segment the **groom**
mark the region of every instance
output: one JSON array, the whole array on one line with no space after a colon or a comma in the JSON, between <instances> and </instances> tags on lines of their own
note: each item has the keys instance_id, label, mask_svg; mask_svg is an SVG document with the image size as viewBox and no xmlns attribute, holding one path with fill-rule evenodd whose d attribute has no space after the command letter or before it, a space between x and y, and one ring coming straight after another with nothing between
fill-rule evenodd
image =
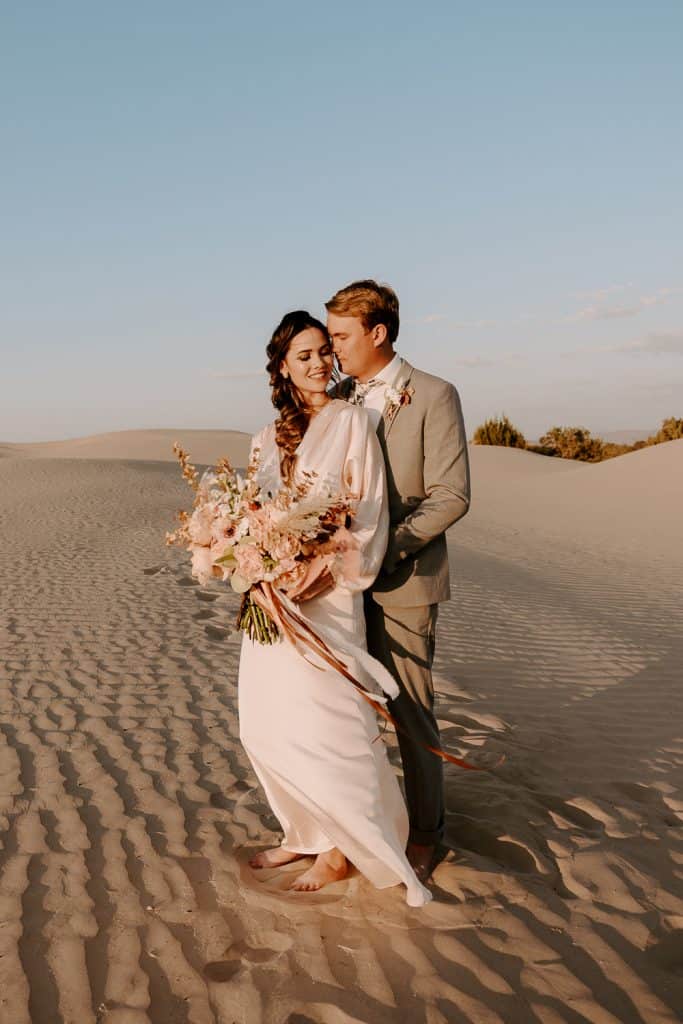
<instances>
[{"instance_id":1,"label":"groom","mask_svg":"<svg viewBox=\"0 0 683 1024\"><path fill-rule=\"evenodd\" d=\"M424 748L442 746L433 710L434 692L431 672L434 655L438 603L450 598L448 557L445 530L468 512L470 497L469 465L465 431L458 393L450 383L413 367L393 349L399 332L399 300L391 287L364 279L339 290L326 304L328 329L341 370L349 377L337 386L337 396L365 407L375 425L386 463L390 518L389 545L379 577L364 597L369 651L393 673L401 693L391 704L391 712L401 728L398 738L403 766L410 826L407 856L422 882L431 874L444 824L442 760Z\"/></svg>"}]
</instances>

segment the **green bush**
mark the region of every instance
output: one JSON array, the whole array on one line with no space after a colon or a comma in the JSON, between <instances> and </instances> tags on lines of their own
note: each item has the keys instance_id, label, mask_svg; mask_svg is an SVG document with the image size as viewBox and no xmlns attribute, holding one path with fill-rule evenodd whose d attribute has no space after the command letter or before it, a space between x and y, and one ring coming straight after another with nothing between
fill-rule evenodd
<instances>
[{"instance_id":1,"label":"green bush","mask_svg":"<svg viewBox=\"0 0 683 1024\"><path fill-rule=\"evenodd\" d=\"M486 421L475 430L472 443L483 445L489 445L522 448L526 448L526 441L523 434L511 423L507 416L496 417Z\"/></svg>"}]
</instances>

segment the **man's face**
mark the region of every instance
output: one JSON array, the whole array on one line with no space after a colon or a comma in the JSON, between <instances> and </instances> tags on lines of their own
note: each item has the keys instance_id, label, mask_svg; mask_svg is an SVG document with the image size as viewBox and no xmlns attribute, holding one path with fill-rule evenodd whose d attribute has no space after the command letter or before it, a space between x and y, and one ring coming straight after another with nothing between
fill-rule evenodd
<instances>
[{"instance_id":1,"label":"man's face","mask_svg":"<svg viewBox=\"0 0 683 1024\"><path fill-rule=\"evenodd\" d=\"M343 373L362 380L370 377L377 361L377 350L380 345L386 332L384 328L367 331L360 318L351 316L342 316L329 312L327 319L327 325L336 358Z\"/></svg>"}]
</instances>

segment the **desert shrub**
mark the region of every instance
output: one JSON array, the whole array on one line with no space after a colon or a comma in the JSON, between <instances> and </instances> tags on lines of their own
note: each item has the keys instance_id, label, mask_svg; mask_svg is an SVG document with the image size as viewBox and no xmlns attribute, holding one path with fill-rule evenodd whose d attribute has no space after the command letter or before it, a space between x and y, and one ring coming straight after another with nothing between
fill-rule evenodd
<instances>
[{"instance_id":1,"label":"desert shrub","mask_svg":"<svg viewBox=\"0 0 683 1024\"><path fill-rule=\"evenodd\" d=\"M543 449L543 453L563 458L593 462L600 461L603 457L604 442L600 439L592 436L589 430L581 427L556 427L552 428L539 439L539 444L536 450Z\"/></svg>"},{"instance_id":2,"label":"desert shrub","mask_svg":"<svg viewBox=\"0 0 683 1024\"><path fill-rule=\"evenodd\" d=\"M492 418L487 420L474 431L473 440L474 444L503 446L526 449L526 442L523 434L510 421L506 415L498 418Z\"/></svg>"},{"instance_id":3,"label":"desert shrub","mask_svg":"<svg viewBox=\"0 0 683 1024\"><path fill-rule=\"evenodd\" d=\"M588 429L581 427L552 427L539 440L538 444L528 444L520 431L504 415L498 418L491 418L475 430L473 443L523 448L542 455L592 462L616 457L645 447L683 438L683 418L670 417L664 420L656 434L632 444L621 444L604 441L598 437L594 437Z\"/></svg>"},{"instance_id":4,"label":"desert shrub","mask_svg":"<svg viewBox=\"0 0 683 1024\"><path fill-rule=\"evenodd\" d=\"M534 453L549 456L557 456L558 454L557 449L553 446L548 447L540 444L531 444L527 443L527 450Z\"/></svg>"},{"instance_id":5,"label":"desert shrub","mask_svg":"<svg viewBox=\"0 0 683 1024\"><path fill-rule=\"evenodd\" d=\"M648 438L648 443L653 444L657 444L683 438L683 419L672 417L664 420L658 432L654 437Z\"/></svg>"},{"instance_id":6,"label":"desert shrub","mask_svg":"<svg viewBox=\"0 0 683 1024\"><path fill-rule=\"evenodd\" d=\"M637 448L646 446L646 442L637 442L633 445L621 444L614 442L603 442L601 459L609 459L637 450Z\"/></svg>"}]
</instances>

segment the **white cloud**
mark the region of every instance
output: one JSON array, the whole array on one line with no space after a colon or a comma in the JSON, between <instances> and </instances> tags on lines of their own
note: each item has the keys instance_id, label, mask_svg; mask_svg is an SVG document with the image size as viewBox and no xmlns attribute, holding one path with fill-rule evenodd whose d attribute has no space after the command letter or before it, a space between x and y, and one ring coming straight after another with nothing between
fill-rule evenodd
<instances>
[{"instance_id":1,"label":"white cloud","mask_svg":"<svg viewBox=\"0 0 683 1024\"><path fill-rule=\"evenodd\" d=\"M590 306L578 311L571 315L564 318L563 323L573 323L585 321L591 321L636 316L642 311L640 307L627 306L621 307L602 307Z\"/></svg>"},{"instance_id":2,"label":"white cloud","mask_svg":"<svg viewBox=\"0 0 683 1024\"><path fill-rule=\"evenodd\" d=\"M622 285L612 285L607 287L581 292L572 293L574 298L585 301L602 301L610 295L628 290L633 288L633 283Z\"/></svg>"},{"instance_id":3,"label":"white cloud","mask_svg":"<svg viewBox=\"0 0 683 1024\"><path fill-rule=\"evenodd\" d=\"M601 350L616 353L635 353L670 354L683 355L683 331L675 332L651 333L643 338Z\"/></svg>"},{"instance_id":4,"label":"white cloud","mask_svg":"<svg viewBox=\"0 0 683 1024\"><path fill-rule=\"evenodd\" d=\"M640 296L629 304L611 306L600 303L588 306L563 318L561 323L576 323L586 321L594 321L633 317L638 315L646 309L659 305L669 300L672 296L680 294L683 290L679 288L663 287L650 294ZM615 286L610 289L603 289L592 293L593 297L599 300L606 298L610 292L622 290L621 286ZM587 296L591 293L583 293Z\"/></svg>"},{"instance_id":5,"label":"white cloud","mask_svg":"<svg viewBox=\"0 0 683 1024\"><path fill-rule=\"evenodd\" d=\"M498 326L498 321L490 320L479 319L481 320L472 321L452 322L449 326L456 330L477 330L495 327Z\"/></svg>"},{"instance_id":6,"label":"white cloud","mask_svg":"<svg viewBox=\"0 0 683 1024\"><path fill-rule=\"evenodd\" d=\"M449 318L450 314L437 314L435 313L422 317L418 322L425 325L442 324L447 321L446 325L449 329L456 330L480 330L499 326L499 322L492 320L482 319L467 321L459 321Z\"/></svg>"},{"instance_id":7,"label":"white cloud","mask_svg":"<svg viewBox=\"0 0 683 1024\"><path fill-rule=\"evenodd\" d=\"M474 356L472 357L467 357L457 360L456 361L456 365L470 369L480 368L494 366L499 361L479 356Z\"/></svg>"},{"instance_id":8,"label":"white cloud","mask_svg":"<svg viewBox=\"0 0 683 1024\"><path fill-rule=\"evenodd\" d=\"M455 361L458 366L468 369L476 369L508 364L524 361L525 357L517 353L509 353L500 355L486 356L476 355L469 357L464 357Z\"/></svg>"},{"instance_id":9,"label":"white cloud","mask_svg":"<svg viewBox=\"0 0 683 1024\"><path fill-rule=\"evenodd\" d=\"M682 288L668 288L661 288L651 295L640 297L640 304L645 307L657 305L665 301L670 297L674 295L681 294Z\"/></svg>"}]
</instances>

